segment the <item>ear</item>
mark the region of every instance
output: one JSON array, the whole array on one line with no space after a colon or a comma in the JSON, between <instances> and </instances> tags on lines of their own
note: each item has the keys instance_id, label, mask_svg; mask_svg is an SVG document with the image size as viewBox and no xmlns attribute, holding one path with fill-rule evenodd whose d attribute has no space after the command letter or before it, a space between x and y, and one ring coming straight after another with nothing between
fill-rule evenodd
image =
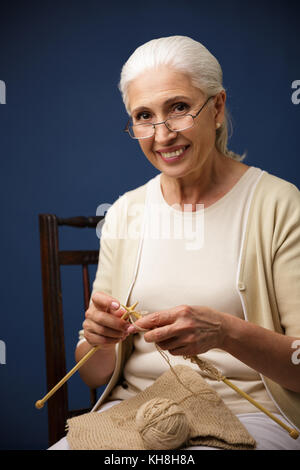
<instances>
[{"instance_id":1,"label":"ear","mask_svg":"<svg viewBox=\"0 0 300 470\"><path fill-rule=\"evenodd\" d=\"M222 124L224 120L225 110L226 97L226 93L223 89L221 92L217 94L214 103L214 116L215 120L216 128L218 127L217 123Z\"/></svg>"}]
</instances>

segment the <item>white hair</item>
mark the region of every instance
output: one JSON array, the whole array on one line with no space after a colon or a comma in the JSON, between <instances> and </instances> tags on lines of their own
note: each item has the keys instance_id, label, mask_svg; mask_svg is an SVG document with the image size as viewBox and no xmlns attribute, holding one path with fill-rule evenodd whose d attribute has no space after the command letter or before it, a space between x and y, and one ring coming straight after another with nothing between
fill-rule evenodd
<instances>
[{"instance_id":1,"label":"white hair","mask_svg":"<svg viewBox=\"0 0 300 470\"><path fill-rule=\"evenodd\" d=\"M224 90L223 83L223 75L221 67L218 61L208 50L204 45L188 37L182 36L171 36L152 40L138 47L129 58L122 68L119 86L126 109L130 115L127 89L131 82L146 70L158 68L160 66L167 65L190 76L193 85L198 88L207 96L215 95ZM216 148L223 154L236 160L241 161L245 155L241 156L227 149L228 139L228 127L231 123L226 106L224 121L219 129L216 130Z\"/></svg>"}]
</instances>

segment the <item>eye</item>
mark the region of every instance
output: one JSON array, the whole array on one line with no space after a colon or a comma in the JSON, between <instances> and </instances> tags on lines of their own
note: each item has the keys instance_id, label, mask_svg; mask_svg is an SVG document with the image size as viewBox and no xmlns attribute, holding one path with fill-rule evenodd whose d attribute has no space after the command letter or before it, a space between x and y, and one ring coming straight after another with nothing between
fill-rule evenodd
<instances>
[{"instance_id":1,"label":"eye","mask_svg":"<svg viewBox=\"0 0 300 470\"><path fill-rule=\"evenodd\" d=\"M150 113L146 111L141 111L143 112L139 112L134 118L135 121L146 121L150 119L151 115Z\"/></svg>"},{"instance_id":2,"label":"eye","mask_svg":"<svg viewBox=\"0 0 300 470\"><path fill-rule=\"evenodd\" d=\"M181 102L173 105L172 109L172 113L178 114L183 114L187 112L190 108L189 105L183 102Z\"/></svg>"}]
</instances>

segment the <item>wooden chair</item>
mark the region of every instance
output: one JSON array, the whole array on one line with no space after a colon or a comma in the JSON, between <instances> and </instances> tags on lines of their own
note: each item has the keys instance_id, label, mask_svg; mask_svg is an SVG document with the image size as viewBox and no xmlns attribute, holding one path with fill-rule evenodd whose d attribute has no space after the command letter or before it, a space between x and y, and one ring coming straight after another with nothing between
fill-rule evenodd
<instances>
[{"instance_id":1,"label":"wooden chair","mask_svg":"<svg viewBox=\"0 0 300 470\"><path fill-rule=\"evenodd\" d=\"M52 389L66 374L66 363L61 281L60 270L61 265L82 265L84 304L84 311L88 308L90 296L89 265L94 265L98 263L98 250L65 251L59 250L59 226L70 226L76 228L96 228L97 224L105 216L89 217L60 218L52 214L39 214L39 221L43 299L47 381L47 390ZM49 447L66 434L65 430L66 420L71 417L88 411L92 408L77 410L69 410L67 383L51 397L48 403L48 415ZM96 390L90 389L90 403L91 407L96 403Z\"/></svg>"}]
</instances>

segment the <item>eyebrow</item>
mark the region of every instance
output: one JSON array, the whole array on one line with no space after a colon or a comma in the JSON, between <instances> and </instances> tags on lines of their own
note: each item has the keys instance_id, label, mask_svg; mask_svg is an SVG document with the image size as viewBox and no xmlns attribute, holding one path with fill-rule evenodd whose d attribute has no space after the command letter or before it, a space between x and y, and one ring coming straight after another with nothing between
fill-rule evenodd
<instances>
[{"instance_id":1,"label":"eyebrow","mask_svg":"<svg viewBox=\"0 0 300 470\"><path fill-rule=\"evenodd\" d=\"M189 100L189 102L191 98L184 95L178 95L167 99L163 104L163 106L166 106L173 102L183 100ZM136 113L143 110L146 110L151 109L147 106L140 106L132 110L131 114Z\"/></svg>"}]
</instances>

